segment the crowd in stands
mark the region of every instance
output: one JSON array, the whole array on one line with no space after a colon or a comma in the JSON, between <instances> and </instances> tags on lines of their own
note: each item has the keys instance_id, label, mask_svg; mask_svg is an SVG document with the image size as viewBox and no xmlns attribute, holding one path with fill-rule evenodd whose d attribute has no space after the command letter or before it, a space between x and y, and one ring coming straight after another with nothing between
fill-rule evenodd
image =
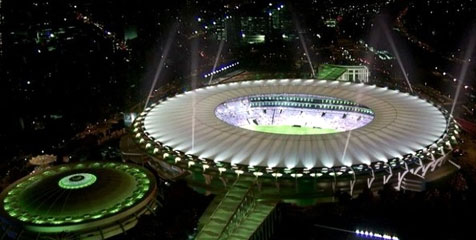
<instances>
[{"instance_id":1,"label":"crowd in stands","mask_svg":"<svg viewBox=\"0 0 476 240\"><path fill-rule=\"evenodd\" d=\"M289 107L251 107L250 102L247 98L243 98L224 103L218 106L215 111L216 116L223 121L231 125L246 128L253 125L268 126L290 126L316 128L331 129L338 131L346 131L362 127L371 122L374 116L362 113L335 110Z\"/></svg>"}]
</instances>

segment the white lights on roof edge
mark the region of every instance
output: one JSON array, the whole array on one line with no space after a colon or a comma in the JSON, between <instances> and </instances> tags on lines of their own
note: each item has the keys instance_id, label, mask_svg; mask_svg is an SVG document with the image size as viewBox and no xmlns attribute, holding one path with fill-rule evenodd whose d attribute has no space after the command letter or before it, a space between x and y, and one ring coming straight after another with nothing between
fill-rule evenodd
<instances>
[{"instance_id":1,"label":"white lights on roof edge","mask_svg":"<svg viewBox=\"0 0 476 240\"><path fill-rule=\"evenodd\" d=\"M400 240L399 239L398 237L386 234L377 233L370 231L364 230L366 231L357 229L355 232L356 235L363 238L380 239L396 240Z\"/></svg>"},{"instance_id":2,"label":"white lights on roof edge","mask_svg":"<svg viewBox=\"0 0 476 240\"><path fill-rule=\"evenodd\" d=\"M318 148L330 146L326 148L327 152L323 151L310 152L309 156L297 154L290 154L296 157L295 161L285 161L282 159L288 159L280 147L275 147L276 151L259 151L262 152L268 152L267 157L269 161L253 161L253 154L243 154L239 147L232 148L235 146L249 146L244 145L246 138L240 138L236 140L244 144L234 144L227 148L225 155L220 150L223 144L204 144L210 141L195 142L195 149L199 149L192 154L205 157L213 161L222 161L228 163L232 160L236 163L247 165L251 164L260 167L267 167L278 168L287 167L287 171L297 168L304 168L312 169L322 167L338 167L344 165L349 166L353 166L358 163L362 163L362 158L366 159L365 163L369 164L379 161L386 162L396 156L400 157L406 153L414 153L421 144L423 150L427 144L423 143L414 146L402 140L387 137L384 139L392 139L387 141L392 144L390 148L367 149L357 144L353 144L351 150L347 153L352 160L357 159L359 161L343 162L340 161L339 148L333 144L327 144L324 140L322 136L311 136L313 139L309 148ZM347 89L353 91L357 88L367 93L370 103L370 97L381 98L385 100L387 96L391 101L393 94L384 94L375 92L372 87L365 85L361 85L355 86L351 84L347 85L340 85L337 89L329 88L330 82L324 81L309 81L309 87L306 83L308 79L290 79L288 80L279 79L272 81L251 81L232 84L220 84L213 88L204 88L200 92L196 92L197 98L206 99L206 101L197 101L197 108L200 108L201 113L197 122L215 123L217 120L215 114L201 114L205 112L215 113L212 111L219 104L228 99L233 98L228 95L235 94L262 94L262 92L268 91L268 86L277 85L294 93L294 88L305 87L306 91L310 91L314 88L325 93L328 91L333 91L330 95L338 97L346 93ZM186 134L190 129L181 126L190 126L186 120L188 112L181 113L188 110L187 108L174 107L185 102L185 107L190 96L184 95L181 97L172 97L173 101L169 101L161 103L150 109L150 114L144 115L142 120L140 116L133 125L137 129L133 136L138 137L134 140L144 143L143 147L150 141L164 145L170 146L174 150L178 150L185 153L191 153L188 145L175 143L181 141L188 144ZM196 134L207 139L231 139L237 129L226 126L216 125L222 134L216 134L218 130L214 131L207 131L207 125L203 124L198 124L195 126ZM447 124L442 121L436 122L432 121L433 126L427 138L419 137L421 141L435 137L435 141L440 141L445 148L447 146L445 138L450 139L452 144L458 138L457 133L450 128L446 135L440 135L438 125L444 128ZM292 136L286 138L286 141L281 140L281 136L276 136L272 139L274 144L283 143L292 140L296 140ZM424 106L427 112L434 111L436 115L436 109L432 109L426 104L419 104L414 106L417 110ZM159 113L172 109L177 113L173 115L164 115ZM249 131L243 131L243 136L251 138L254 133ZM337 169L335 169L335 175L343 175L349 173L348 170L339 174ZM394 100L403 101L409 97L405 96ZM362 128L360 134L365 137L366 129ZM249 145L251 149L256 149L258 145ZM239 158L233 158L229 156L238 156L235 154L241 154ZM304 173L306 175L311 174L311 172L318 173L313 171ZM285 176L295 172L285 172ZM407 118L414 118L414 115L408 115ZM157 124L170 121L170 124ZM149 150L152 154L154 148L150 147ZM360 174L359 170L355 168L356 174ZM368 151L372 151L372 155L369 157ZM400 141L406 145L399 146ZM293 151L294 145L289 145ZM445 116L440 116L443 121ZM381 108L380 104L375 108ZM145 134L146 130L151 134ZM238 162L235 159L243 159ZM258 159L264 158L260 155ZM250 150L250 153L257 152ZM348 89L351 85L353 89ZM409 136L413 133L409 131ZM210 164L210 168L215 167ZM375 123L372 127L376 128ZM372 138L368 141L374 141ZM399 151L392 149L397 148ZM206 97L209 95L214 97ZM246 90L246 93L241 93ZM201 148L198 148L198 143ZM396 162L397 165L401 163Z\"/></svg>"}]
</instances>

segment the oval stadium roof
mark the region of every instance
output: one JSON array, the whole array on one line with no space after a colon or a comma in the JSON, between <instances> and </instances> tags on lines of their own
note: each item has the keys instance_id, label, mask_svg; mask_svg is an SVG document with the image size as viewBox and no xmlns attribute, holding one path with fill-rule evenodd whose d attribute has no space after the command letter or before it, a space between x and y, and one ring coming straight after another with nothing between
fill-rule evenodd
<instances>
[{"instance_id":1,"label":"oval stadium roof","mask_svg":"<svg viewBox=\"0 0 476 240\"><path fill-rule=\"evenodd\" d=\"M96 239L106 238L118 234L134 226L137 222L137 218L155 204L156 186L155 178L149 171L144 168L130 164L107 162L86 162L61 165L24 177L7 188L0 195L1 204L0 217L2 225L6 225L6 233L14 238L19 236L23 239L36 239L40 236L55 238L59 235L64 236L68 234L75 239L90 237Z\"/></svg>"},{"instance_id":2,"label":"oval stadium roof","mask_svg":"<svg viewBox=\"0 0 476 240\"><path fill-rule=\"evenodd\" d=\"M358 164L366 164L401 157L427 147L436 141L444 134L446 127L446 118L438 108L420 98L394 90L369 85L332 81L323 81L300 79L283 79L279 80L263 80L231 83L206 87L175 96L153 107L145 117L144 124L144 131L163 145L199 157L233 164L269 167L304 168L347 166ZM300 94L312 94L350 100L368 107L374 111L374 120L365 126L352 131L318 135L286 135L257 132L233 126L222 121L215 116L215 107L229 99L260 94L277 94L277 93Z\"/></svg>"}]
</instances>

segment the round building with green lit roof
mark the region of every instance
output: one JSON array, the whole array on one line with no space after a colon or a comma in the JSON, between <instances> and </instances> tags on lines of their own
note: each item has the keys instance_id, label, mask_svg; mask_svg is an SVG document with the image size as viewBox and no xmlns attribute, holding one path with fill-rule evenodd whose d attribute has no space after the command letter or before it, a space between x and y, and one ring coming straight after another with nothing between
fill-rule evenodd
<instances>
[{"instance_id":1,"label":"round building with green lit roof","mask_svg":"<svg viewBox=\"0 0 476 240\"><path fill-rule=\"evenodd\" d=\"M4 235L8 235L13 238L30 239L54 238L60 236L61 238L104 239L121 233L135 226L139 216L155 209L156 205L155 197L157 192L155 177L145 168L130 164L107 162L87 162L62 165L24 177L8 187L0 195L0 219Z\"/></svg>"}]
</instances>

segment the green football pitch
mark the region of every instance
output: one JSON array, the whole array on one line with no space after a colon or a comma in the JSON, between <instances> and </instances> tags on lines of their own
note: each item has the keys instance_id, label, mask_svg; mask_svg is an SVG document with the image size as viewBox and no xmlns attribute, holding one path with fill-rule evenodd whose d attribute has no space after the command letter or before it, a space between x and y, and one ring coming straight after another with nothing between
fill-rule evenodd
<instances>
[{"instance_id":1,"label":"green football pitch","mask_svg":"<svg viewBox=\"0 0 476 240\"><path fill-rule=\"evenodd\" d=\"M326 134L339 132L338 130L332 129L325 129L306 127L296 127L285 125L250 125L245 127L246 128L250 130L262 132L278 134L299 135L309 135Z\"/></svg>"}]
</instances>

